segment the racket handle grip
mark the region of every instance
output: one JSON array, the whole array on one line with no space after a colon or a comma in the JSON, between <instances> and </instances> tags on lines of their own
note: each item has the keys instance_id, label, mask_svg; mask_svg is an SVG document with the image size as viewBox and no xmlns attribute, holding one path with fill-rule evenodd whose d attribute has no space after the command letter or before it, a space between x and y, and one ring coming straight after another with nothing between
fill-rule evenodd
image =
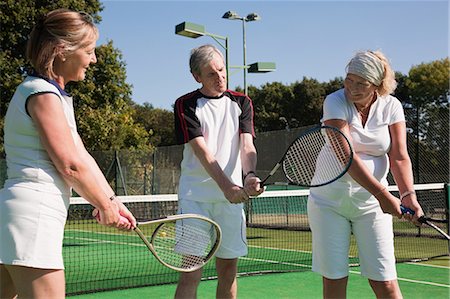
<instances>
[{"instance_id":1,"label":"racket handle grip","mask_svg":"<svg viewBox=\"0 0 450 299\"><path fill-rule=\"evenodd\" d=\"M414 215L415 213L415 211L406 207L405 207L402 205L400 205L400 206L402 213L403 214L407 214ZM422 216L418 218L418 221L421 223L426 223L427 219L426 220L425 216Z\"/></svg>"},{"instance_id":2,"label":"racket handle grip","mask_svg":"<svg viewBox=\"0 0 450 299\"><path fill-rule=\"evenodd\" d=\"M414 215L415 213L415 211L409 208L405 207L402 205L400 205L400 207L402 214L407 214Z\"/></svg>"}]
</instances>

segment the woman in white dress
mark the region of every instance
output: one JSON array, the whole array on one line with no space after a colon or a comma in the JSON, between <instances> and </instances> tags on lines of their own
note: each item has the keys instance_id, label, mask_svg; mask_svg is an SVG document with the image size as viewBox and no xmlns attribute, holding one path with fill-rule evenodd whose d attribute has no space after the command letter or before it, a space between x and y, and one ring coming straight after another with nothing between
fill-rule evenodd
<instances>
[{"instance_id":1,"label":"woman in white dress","mask_svg":"<svg viewBox=\"0 0 450 299\"><path fill-rule=\"evenodd\" d=\"M400 100L390 95L396 88L395 76L386 58L381 52L364 51L356 54L349 62L343 88L327 96L323 105L323 123L341 129L351 140L355 151L354 160L347 174L328 186L311 189L308 204L308 214L313 237L313 271L320 273L323 278L323 298L345 298L348 279L348 255L351 233L356 237L361 267L361 274L367 278L377 298L402 298L398 284L395 263L392 221L392 216L404 217L418 225L418 217L422 216L423 212L415 196L411 163L406 146L406 127L403 109ZM387 175L390 170L401 193L400 200L387 191ZM400 202L405 206L415 211L415 215L401 215Z\"/></svg>"},{"instance_id":2,"label":"woman in white dress","mask_svg":"<svg viewBox=\"0 0 450 299\"><path fill-rule=\"evenodd\" d=\"M5 118L4 137L7 166L7 179L4 187L0 192L0 298L65 298L65 283L62 250L63 232L72 188L91 203L100 213L100 223L122 229L129 229L136 224L135 218L117 198L95 161L86 150L77 132L72 99L63 89L69 81L79 81L85 79L85 73L90 64L96 62L95 48L98 37L98 31L89 15L62 9L58 9L50 12L40 19L31 32L27 47L27 56L34 70L18 87L10 103ZM126 223L119 220L121 215L128 219Z\"/></svg>"}]
</instances>

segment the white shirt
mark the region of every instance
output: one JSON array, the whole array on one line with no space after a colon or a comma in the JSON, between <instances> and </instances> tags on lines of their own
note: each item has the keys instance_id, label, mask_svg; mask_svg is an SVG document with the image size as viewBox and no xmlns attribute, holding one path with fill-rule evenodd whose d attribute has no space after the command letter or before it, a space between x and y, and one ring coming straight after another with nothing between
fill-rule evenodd
<instances>
[{"instance_id":1,"label":"white shirt","mask_svg":"<svg viewBox=\"0 0 450 299\"><path fill-rule=\"evenodd\" d=\"M70 129L73 137L77 134L72 98L67 96L63 96L57 86L41 78L28 76L18 87L9 105L8 110L5 116L4 139L4 145L6 154L7 170L7 175L8 179L5 183L5 187L16 185L55 194L70 194L70 188L64 181L55 167L43 145L34 122L26 110L26 103L29 97L36 94L45 93L53 93L59 97Z\"/></svg>"},{"instance_id":2,"label":"white shirt","mask_svg":"<svg viewBox=\"0 0 450 299\"><path fill-rule=\"evenodd\" d=\"M218 185L209 175L193 151L191 146L188 142L194 138L201 136L205 139L206 146L218 163L225 174L235 185L242 185L242 169L240 155L240 133L250 133L254 135L253 126L253 112L251 100L243 94L227 91L219 97L206 97L197 90L178 99L175 104L175 125L178 143L184 145L183 159L181 165L181 172L178 195L180 199L186 199L205 202L228 202Z\"/></svg>"},{"instance_id":3,"label":"white shirt","mask_svg":"<svg viewBox=\"0 0 450 299\"><path fill-rule=\"evenodd\" d=\"M370 109L366 124L363 126L360 118L354 104L346 99L344 89L340 89L326 97L323 107L323 115L322 122L327 120L334 119L345 120L349 125L351 137L353 141L354 152L374 156L379 156L387 154L390 149L391 141L389 131L389 126L395 123L405 120L403 109L400 101L396 98L390 95L382 97L379 96Z\"/></svg>"},{"instance_id":4,"label":"white shirt","mask_svg":"<svg viewBox=\"0 0 450 299\"><path fill-rule=\"evenodd\" d=\"M323 106L323 113L322 122L333 119L345 120L348 123L354 152L358 155L369 170L380 182L387 185L387 175L389 171L389 159L387 154L391 146L391 139L389 130L389 126L398 122L405 121L403 108L400 101L396 98L390 95L378 97L371 107L366 124L363 126L355 106L352 102L348 101L345 96L344 89L340 89L326 97ZM343 196L347 196L362 191L367 194L363 197L370 197L370 193L366 191L347 173L331 184L321 187L311 189L311 199L324 203L341 202Z\"/></svg>"}]
</instances>

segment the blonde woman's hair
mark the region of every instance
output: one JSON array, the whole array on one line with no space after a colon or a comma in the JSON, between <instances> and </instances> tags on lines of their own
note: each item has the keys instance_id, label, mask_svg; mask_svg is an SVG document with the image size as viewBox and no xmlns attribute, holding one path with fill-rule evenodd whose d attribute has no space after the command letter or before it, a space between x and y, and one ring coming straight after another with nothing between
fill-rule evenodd
<instances>
[{"instance_id":1,"label":"blonde woman's hair","mask_svg":"<svg viewBox=\"0 0 450 299\"><path fill-rule=\"evenodd\" d=\"M372 51L370 52L379 58L384 66L384 75L381 84L377 87L377 91L380 96L385 96L393 93L397 87L397 83L395 77L395 73L391 67L390 63L386 57L381 51L377 50L378 51Z\"/></svg>"},{"instance_id":2,"label":"blonde woman's hair","mask_svg":"<svg viewBox=\"0 0 450 299\"><path fill-rule=\"evenodd\" d=\"M27 45L26 56L37 73L53 80L56 76L53 69L55 58L59 55L63 57L70 54L79 49L87 46L94 41L98 39L99 34L91 16L82 12L77 12L66 9L56 9L48 13L39 19L31 32Z\"/></svg>"}]
</instances>

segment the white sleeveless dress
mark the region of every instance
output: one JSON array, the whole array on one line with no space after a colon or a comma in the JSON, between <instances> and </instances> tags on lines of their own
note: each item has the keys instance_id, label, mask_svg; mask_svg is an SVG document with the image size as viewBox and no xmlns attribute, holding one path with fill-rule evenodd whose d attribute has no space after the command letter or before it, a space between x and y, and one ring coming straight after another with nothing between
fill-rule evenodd
<instances>
[{"instance_id":1,"label":"white sleeveless dress","mask_svg":"<svg viewBox=\"0 0 450 299\"><path fill-rule=\"evenodd\" d=\"M72 99L65 94L56 84L37 77L29 76L18 87L10 103L5 117L4 136L4 145L6 154L7 170L7 179L3 188L0 192L0 263L46 269L64 269L62 253L62 245L65 221L66 221L71 189L64 181L57 171L43 146L33 120L26 111L26 102L30 96L42 93L54 93L60 98L63 109L73 137L77 135Z\"/></svg>"}]
</instances>

